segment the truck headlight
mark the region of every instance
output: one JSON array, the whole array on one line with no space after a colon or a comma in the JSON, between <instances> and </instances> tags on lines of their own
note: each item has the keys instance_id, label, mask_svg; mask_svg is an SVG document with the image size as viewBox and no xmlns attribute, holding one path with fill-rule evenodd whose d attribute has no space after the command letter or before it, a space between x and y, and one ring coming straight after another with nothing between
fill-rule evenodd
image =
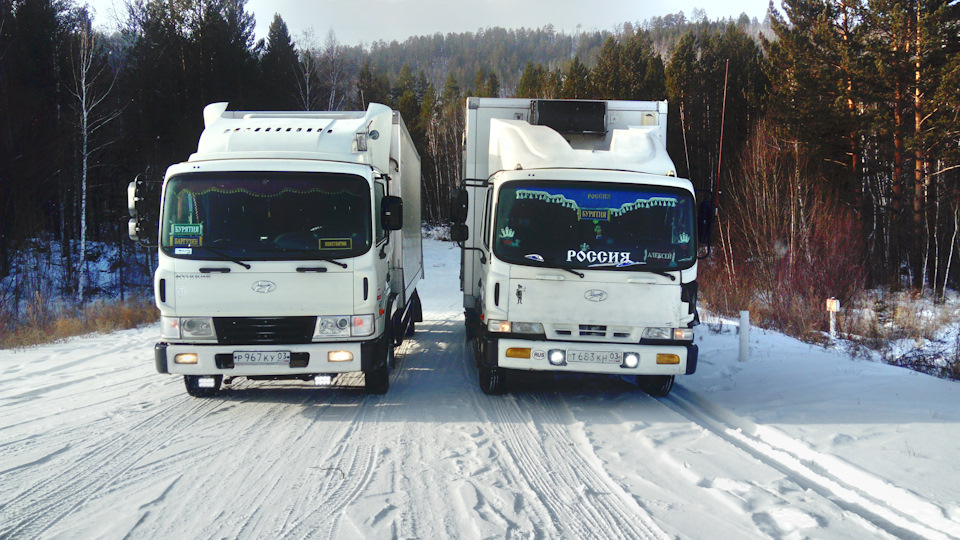
<instances>
[{"instance_id":1,"label":"truck headlight","mask_svg":"<svg viewBox=\"0 0 960 540\"><path fill-rule=\"evenodd\" d=\"M543 327L541 323L517 322L494 320L488 320L488 331L499 333L544 334Z\"/></svg>"},{"instance_id":2,"label":"truck headlight","mask_svg":"<svg viewBox=\"0 0 960 540\"><path fill-rule=\"evenodd\" d=\"M348 337L351 335L351 317L347 316L318 316L313 338Z\"/></svg>"},{"instance_id":3,"label":"truck headlight","mask_svg":"<svg viewBox=\"0 0 960 540\"><path fill-rule=\"evenodd\" d=\"M543 327L541 323L515 322L512 325L512 333L533 334L543 334L544 332Z\"/></svg>"},{"instance_id":4,"label":"truck headlight","mask_svg":"<svg viewBox=\"0 0 960 540\"><path fill-rule=\"evenodd\" d=\"M645 329L642 334L643 339L665 340L684 341L693 341L693 330L689 328L667 328L651 327Z\"/></svg>"},{"instance_id":5,"label":"truck headlight","mask_svg":"<svg viewBox=\"0 0 960 540\"><path fill-rule=\"evenodd\" d=\"M181 338L186 339L216 339L216 335L213 324L212 318L208 317L185 317L180 319Z\"/></svg>"},{"instance_id":6,"label":"truck headlight","mask_svg":"<svg viewBox=\"0 0 960 540\"><path fill-rule=\"evenodd\" d=\"M370 314L364 314L366 315L318 316L313 338L349 337L352 336L368 336L374 333L375 327L374 315Z\"/></svg>"},{"instance_id":7,"label":"truck headlight","mask_svg":"<svg viewBox=\"0 0 960 540\"><path fill-rule=\"evenodd\" d=\"M216 339L216 334L211 317L161 317L161 338L166 339L184 339L207 340Z\"/></svg>"}]
</instances>

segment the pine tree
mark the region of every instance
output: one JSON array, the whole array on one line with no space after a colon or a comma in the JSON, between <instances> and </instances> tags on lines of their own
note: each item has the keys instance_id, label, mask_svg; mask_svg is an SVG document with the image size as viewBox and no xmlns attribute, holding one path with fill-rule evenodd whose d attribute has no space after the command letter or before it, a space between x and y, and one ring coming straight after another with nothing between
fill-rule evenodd
<instances>
[{"instance_id":1,"label":"pine tree","mask_svg":"<svg viewBox=\"0 0 960 540\"><path fill-rule=\"evenodd\" d=\"M577 55L575 56L567 71L563 81L560 96L565 99L589 99L594 97L594 93L590 77L590 71L582 62Z\"/></svg>"},{"instance_id":2,"label":"pine tree","mask_svg":"<svg viewBox=\"0 0 960 540\"><path fill-rule=\"evenodd\" d=\"M537 98L544 97L545 71L541 63L535 65L528 61L520 77L514 97L531 98Z\"/></svg>"},{"instance_id":3,"label":"pine tree","mask_svg":"<svg viewBox=\"0 0 960 540\"><path fill-rule=\"evenodd\" d=\"M623 65L621 45L611 36L604 42L591 75L597 91L597 98L602 99L624 99L626 95L626 87L623 76L629 74L629 68Z\"/></svg>"},{"instance_id":4,"label":"pine tree","mask_svg":"<svg viewBox=\"0 0 960 540\"><path fill-rule=\"evenodd\" d=\"M292 40L287 25L279 14L275 14L268 31L265 50L260 59L261 93L258 98L257 108L263 108L269 110L288 110L296 107L297 84L297 74L299 60Z\"/></svg>"}]
</instances>

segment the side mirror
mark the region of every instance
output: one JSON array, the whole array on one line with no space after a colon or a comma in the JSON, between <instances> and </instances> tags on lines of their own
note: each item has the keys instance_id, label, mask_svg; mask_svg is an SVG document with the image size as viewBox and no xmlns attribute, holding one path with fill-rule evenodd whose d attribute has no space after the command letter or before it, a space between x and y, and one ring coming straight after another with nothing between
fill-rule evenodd
<instances>
[{"instance_id":1,"label":"side mirror","mask_svg":"<svg viewBox=\"0 0 960 540\"><path fill-rule=\"evenodd\" d=\"M136 218L138 214L138 210L137 208L138 204L137 191L137 181L135 180L128 185L127 193L128 209L129 213L132 218Z\"/></svg>"},{"instance_id":2,"label":"side mirror","mask_svg":"<svg viewBox=\"0 0 960 540\"><path fill-rule=\"evenodd\" d=\"M395 196L385 196L382 201L381 210L381 222L384 230L392 231L401 229L403 225L403 207L402 198Z\"/></svg>"},{"instance_id":3,"label":"side mirror","mask_svg":"<svg viewBox=\"0 0 960 540\"><path fill-rule=\"evenodd\" d=\"M714 208L712 202L708 200L703 200L699 206L697 219L698 231L698 243L709 246L711 244L711 234L714 217Z\"/></svg>"},{"instance_id":4,"label":"side mirror","mask_svg":"<svg viewBox=\"0 0 960 540\"><path fill-rule=\"evenodd\" d=\"M450 232L450 236L452 241L457 243L461 243L466 241L469 237L469 228L467 225L460 223L456 223L451 225Z\"/></svg>"},{"instance_id":5,"label":"side mirror","mask_svg":"<svg viewBox=\"0 0 960 540\"><path fill-rule=\"evenodd\" d=\"M462 188L452 191L450 205L450 219L453 224L461 224L465 222L468 216L469 198L467 191Z\"/></svg>"},{"instance_id":6,"label":"side mirror","mask_svg":"<svg viewBox=\"0 0 960 540\"><path fill-rule=\"evenodd\" d=\"M127 191L128 212L131 217L128 223L128 233L131 240L136 241L140 241L140 232L141 228L140 221L138 218L138 213L137 180L129 183Z\"/></svg>"},{"instance_id":7,"label":"side mirror","mask_svg":"<svg viewBox=\"0 0 960 540\"><path fill-rule=\"evenodd\" d=\"M128 234L130 238L144 246L150 245L151 239L156 239L157 211L159 204L159 189L162 184L161 179L147 174L142 174L137 176L133 182L128 185L127 194L128 211L131 218L128 223Z\"/></svg>"}]
</instances>

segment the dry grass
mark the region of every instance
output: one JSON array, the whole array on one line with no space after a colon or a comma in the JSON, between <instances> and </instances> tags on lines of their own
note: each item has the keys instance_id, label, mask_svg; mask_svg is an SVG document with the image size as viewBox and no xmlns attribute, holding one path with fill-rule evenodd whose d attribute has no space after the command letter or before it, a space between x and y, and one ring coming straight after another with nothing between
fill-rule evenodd
<instances>
[{"instance_id":1,"label":"dry grass","mask_svg":"<svg viewBox=\"0 0 960 540\"><path fill-rule=\"evenodd\" d=\"M9 315L0 315L0 349L17 348L55 342L69 337L98 332L105 333L131 328L157 321L159 317L159 312L151 300L133 300L121 302L94 301L78 312L65 312L57 309L37 294L25 310L25 317L19 321L13 321Z\"/></svg>"},{"instance_id":2,"label":"dry grass","mask_svg":"<svg viewBox=\"0 0 960 540\"><path fill-rule=\"evenodd\" d=\"M865 291L857 297L847 309L843 309L839 315L838 322L840 330L851 339L865 343L876 342L882 343L899 340L914 340L919 342L936 340L943 328L958 320L960 311L955 304L938 303L912 292L889 293L880 291Z\"/></svg>"}]
</instances>

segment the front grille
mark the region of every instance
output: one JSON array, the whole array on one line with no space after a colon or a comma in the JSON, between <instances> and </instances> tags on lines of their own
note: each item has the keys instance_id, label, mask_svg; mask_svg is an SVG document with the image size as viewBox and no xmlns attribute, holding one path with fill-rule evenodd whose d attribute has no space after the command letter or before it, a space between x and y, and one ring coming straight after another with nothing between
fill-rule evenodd
<instances>
[{"instance_id":1,"label":"front grille","mask_svg":"<svg viewBox=\"0 0 960 540\"><path fill-rule=\"evenodd\" d=\"M581 337L605 337L606 335L607 327L602 325L579 325L579 333Z\"/></svg>"},{"instance_id":2,"label":"front grille","mask_svg":"<svg viewBox=\"0 0 960 540\"><path fill-rule=\"evenodd\" d=\"M551 339L566 339L576 341L598 341L602 340L626 343L639 342L639 328L631 327L617 327L598 324L563 324L551 325L545 325L547 337Z\"/></svg>"},{"instance_id":3,"label":"front grille","mask_svg":"<svg viewBox=\"0 0 960 540\"><path fill-rule=\"evenodd\" d=\"M297 317L255 318L249 317L230 318L226 317L213 318L219 345L240 345L263 344L267 345L284 344L297 344L310 343L315 329L316 317L311 316Z\"/></svg>"}]
</instances>

